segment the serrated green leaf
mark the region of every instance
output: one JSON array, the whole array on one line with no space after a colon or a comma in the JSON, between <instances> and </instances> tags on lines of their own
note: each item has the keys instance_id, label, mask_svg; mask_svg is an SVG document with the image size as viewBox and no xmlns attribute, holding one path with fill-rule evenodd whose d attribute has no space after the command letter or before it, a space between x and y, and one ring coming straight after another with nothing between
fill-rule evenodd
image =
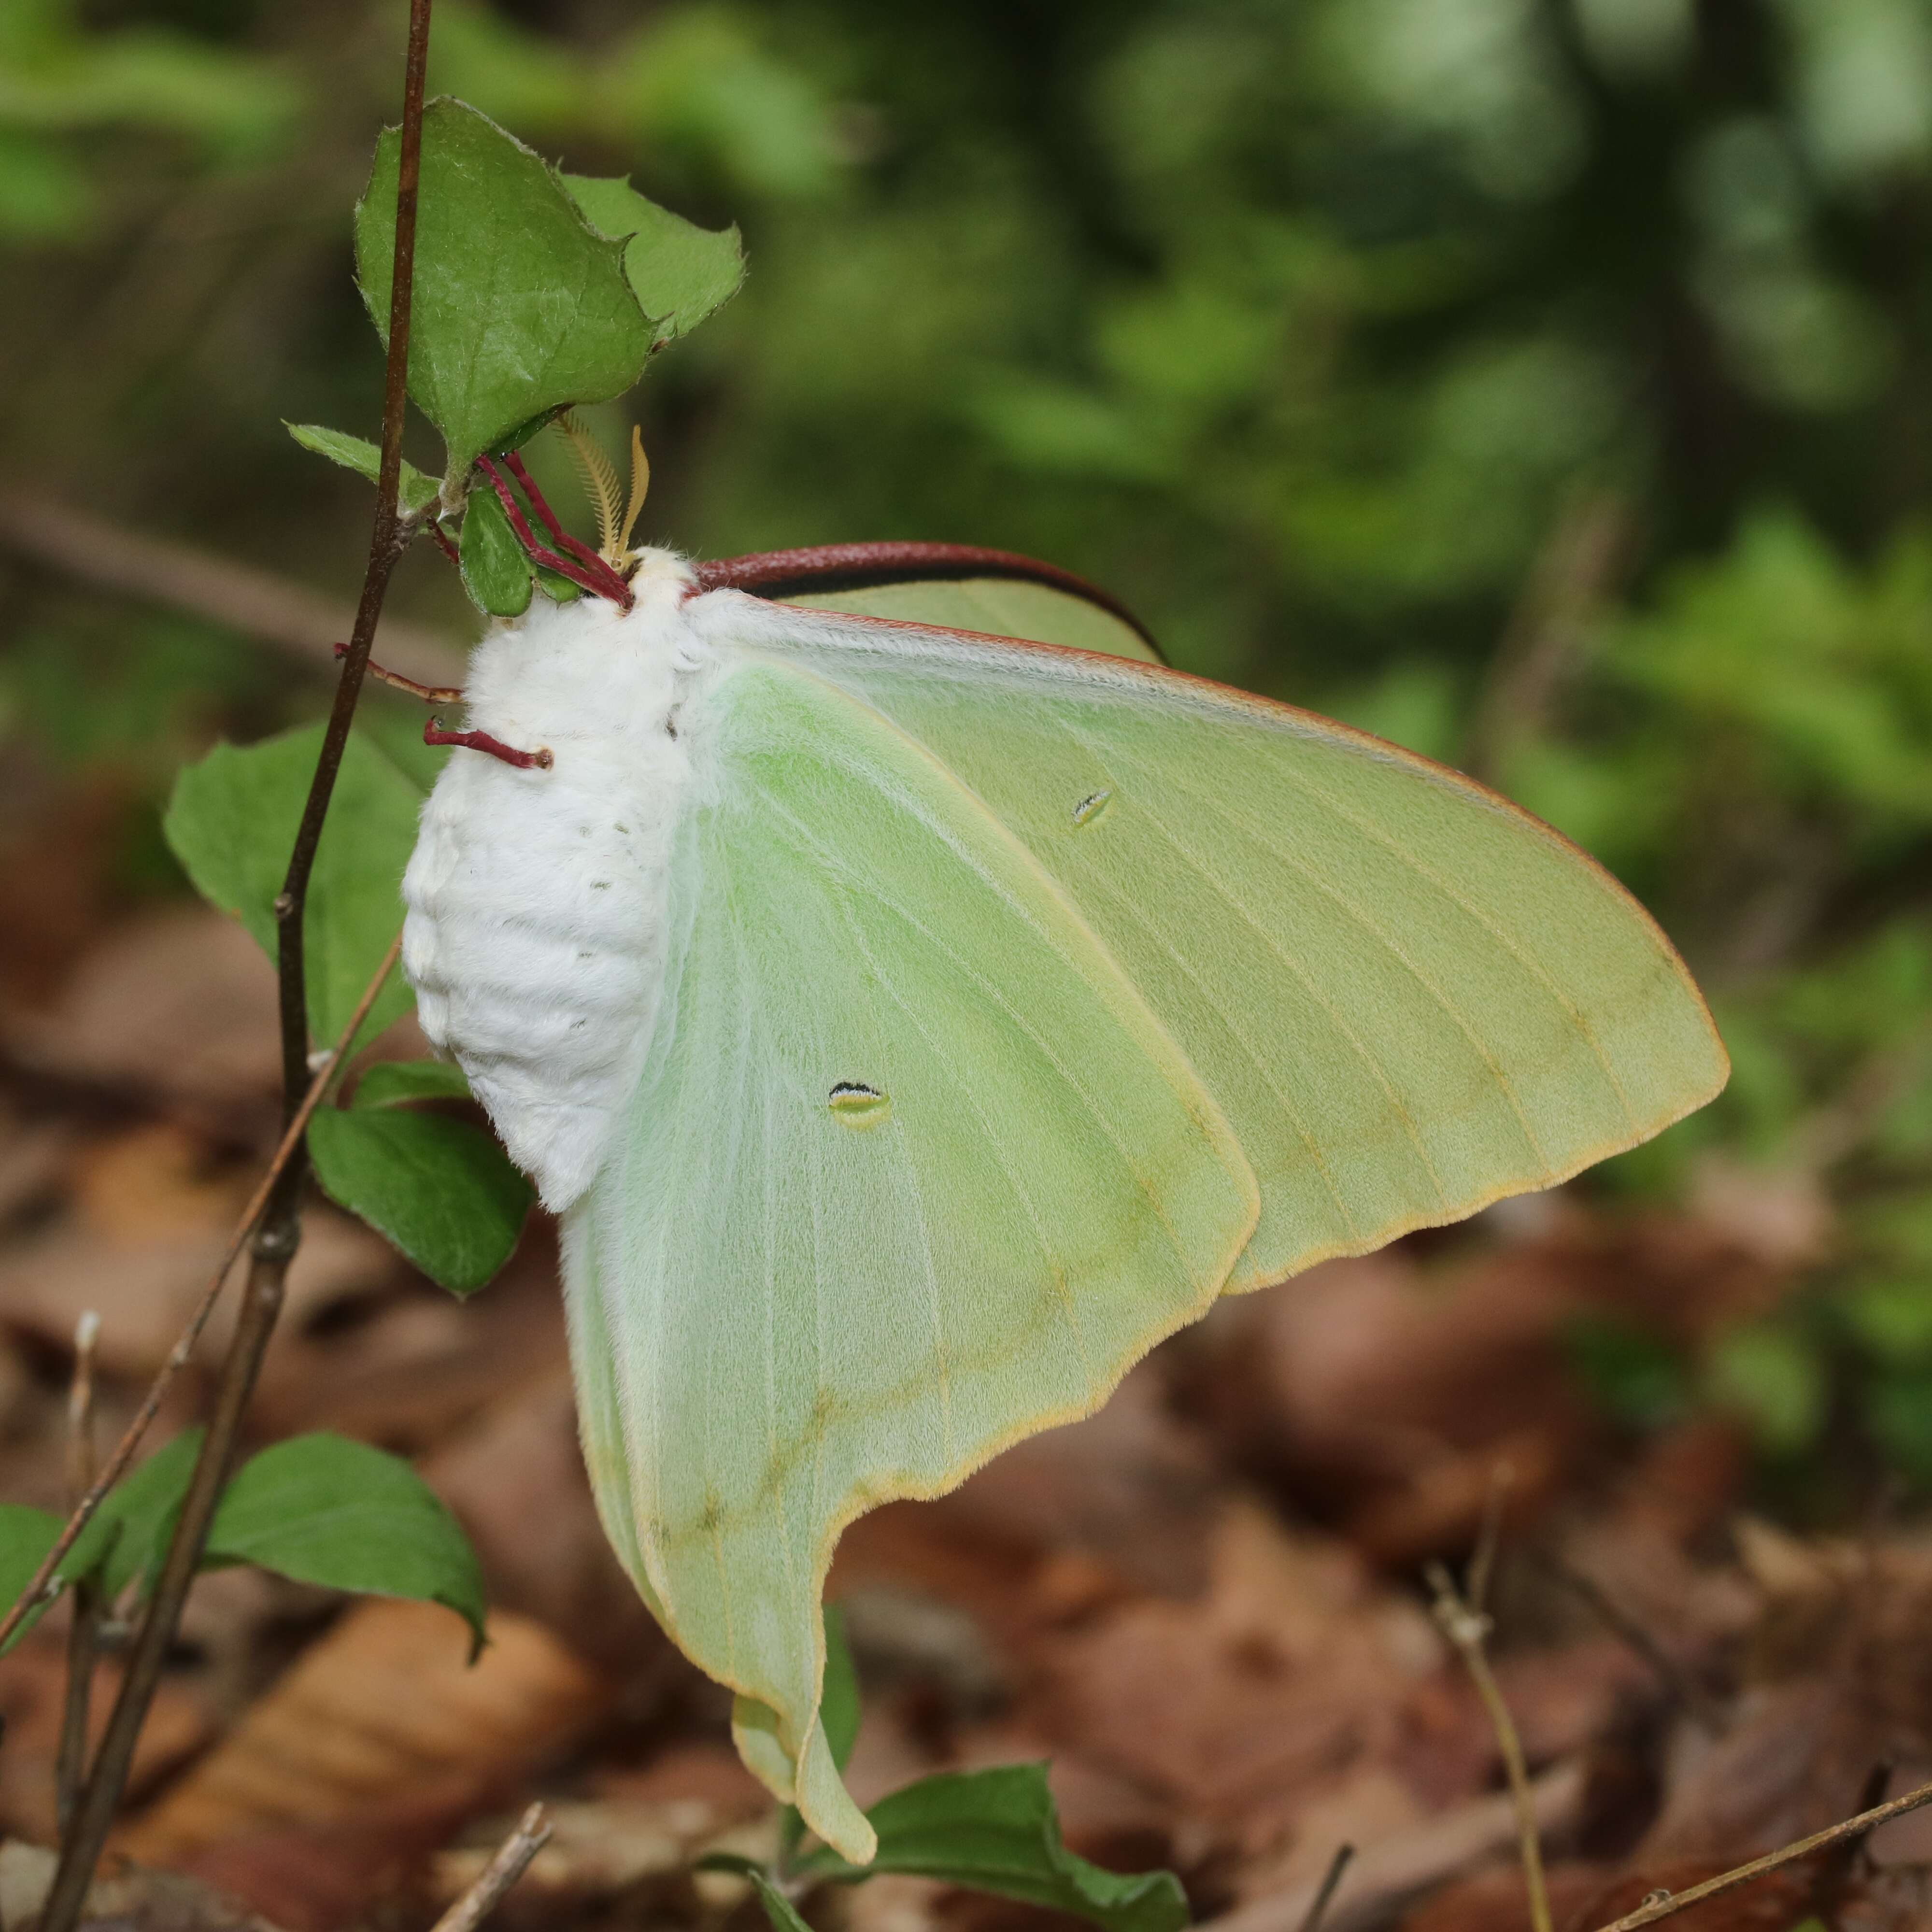
<instances>
[{"instance_id":1,"label":"serrated green leaf","mask_svg":"<svg viewBox=\"0 0 1932 1932\"><path fill-rule=\"evenodd\" d=\"M394 938L403 915L400 880L414 844L423 790L358 733L348 742L311 878L304 928L310 1032L317 1042L334 1044ZM302 727L244 748L222 744L179 773L163 824L168 844L203 897L237 916L273 960L278 948L273 911L322 741L322 726ZM363 1032L368 1037L410 1009L412 996L399 974L393 974L377 998Z\"/></svg>"},{"instance_id":2,"label":"serrated green leaf","mask_svg":"<svg viewBox=\"0 0 1932 1932\"><path fill-rule=\"evenodd\" d=\"M0 1614L11 1608L54 1544L62 1526L61 1520L48 1512L21 1505L0 1504ZM0 1647L0 1655L22 1637L44 1611L44 1606L29 1611L6 1645Z\"/></svg>"},{"instance_id":3,"label":"serrated green leaf","mask_svg":"<svg viewBox=\"0 0 1932 1932\"><path fill-rule=\"evenodd\" d=\"M440 98L425 109L412 293L408 391L444 435L452 473L465 474L475 458L526 420L559 406L605 400L629 388L641 372L654 337L624 274L624 246L592 229L544 160L482 115L457 100ZM391 289L399 135L392 128L380 136L368 188L356 211L355 230L358 281L374 322L386 344Z\"/></svg>"},{"instance_id":4,"label":"serrated green leaf","mask_svg":"<svg viewBox=\"0 0 1932 1932\"><path fill-rule=\"evenodd\" d=\"M610 237L626 237L624 272L644 314L655 321L656 348L688 333L737 291L746 273L741 237L735 225L723 232L704 230L650 201L632 187L627 177L591 178L566 173L560 178L580 209L595 227Z\"/></svg>"},{"instance_id":5,"label":"serrated green leaf","mask_svg":"<svg viewBox=\"0 0 1932 1932\"><path fill-rule=\"evenodd\" d=\"M454 1293L466 1295L490 1280L512 1254L535 1194L494 1139L466 1122L434 1114L379 1108L319 1111L310 1124L308 1145L317 1178L330 1198L376 1229L424 1273Z\"/></svg>"},{"instance_id":6,"label":"serrated green leaf","mask_svg":"<svg viewBox=\"0 0 1932 1932\"><path fill-rule=\"evenodd\" d=\"M454 1611L470 1624L477 1648L483 1642L486 1604L482 1577L474 1550L453 1516L408 1462L372 1447L327 1432L286 1440L260 1452L238 1471L223 1496L210 1532L208 1561L249 1563L295 1580L338 1589L438 1602Z\"/></svg>"},{"instance_id":7,"label":"serrated green leaf","mask_svg":"<svg viewBox=\"0 0 1932 1932\"><path fill-rule=\"evenodd\" d=\"M800 1870L839 1882L852 1883L884 1872L926 1876L1082 1916L1112 1932L1177 1932L1189 1922L1186 1900L1176 1877L1165 1871L1135 1874L1113 1874L1076 1856L1064 1847L1044 1764L1034 1764L931 1776L892 1793L866 1813L879 1838L877 1856L868 1866L854 1866L826 1847L802 1862Z\"/></svg>"},{"instance_id":8,"label":"serrated green leaf","mask_svg":"<svg viewBox=\"0 0 1932 1932\"><path fill-rule=\"evenodd\" d=\"M511 526L502 503L490 489L482 488L473 490L466 500L459 543L460 569L466 591L479 608L490 614L506 617L519 616L529 607L533 565Z\"/></svg>"},{"instance_id":9,"label":"serrated green leaf","mask_svg":"<svg viewBox=\"0 0 1932 1932\"><path fill-rule=\"evenodd\" d=\"M284 426L298 445L360 475L373 484L379 481L381 452L378 445L321 425L285 423ZM398 493L400 507L407 514L416 514L435 502L440 491L438 482L405 460L402 463Z\"/></svg>"},{"instance_id":10,"label":"serrated green leaf","mask_svg":"<svg viewBox=\"0 0 1932 1932\"><path fill-rule=\"evenodd\" d=\"M470 1090L461 1068L451 1063L430 1059L382 1061L368 1067L358 1078L352 1104L355 1108L387 1108L417 1100L461 1100L470 1098Z\"/></svg>"}]
</instances>

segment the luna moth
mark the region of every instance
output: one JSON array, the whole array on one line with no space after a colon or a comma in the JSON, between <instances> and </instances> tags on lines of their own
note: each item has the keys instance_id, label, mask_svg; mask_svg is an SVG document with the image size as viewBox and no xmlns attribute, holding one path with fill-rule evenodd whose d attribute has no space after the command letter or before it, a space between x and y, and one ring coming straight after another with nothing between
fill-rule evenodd
<instances>
[{"instance_id":1,"label":"luna moth","mask_svg":"<svg viewBox=\"0 0 1932 1932\"><path fill-rule=\"evenodd\" d=\"M818 1718L825 1652L820 1593L842 1528L884 1500L937 1496L1015 1439L1091 1412L1143 1353L1214 1302L1563 1178L1657 1132L1718 1092L1727 1061L1700 998L1669 941L1616 881L1551 830L1460 775L1324 718L1173 671L1111 599L1043 564L941 545L862 545L699 564L608 538L575 602L541 597L476 647L459 746L429 797L406 878L404 961L428 1037L458 1059L510 1151L561 1220L565 1293L586 1461L607 1533L658 1621L700 1667L735 1690L734 1735L752 1769L840 1853L866 1862L874 1834L842 1785Z\"/></svg>"}]
</instances>

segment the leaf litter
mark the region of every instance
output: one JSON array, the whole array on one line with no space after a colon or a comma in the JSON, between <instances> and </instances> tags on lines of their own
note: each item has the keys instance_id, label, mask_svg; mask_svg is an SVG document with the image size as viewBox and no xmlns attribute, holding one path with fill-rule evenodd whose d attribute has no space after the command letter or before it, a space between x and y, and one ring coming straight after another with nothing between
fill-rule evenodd
<instances>
[{"instance_id":1,"label":"leaf litter","mask_svg":"<svg viewBox=\"0 0 1932 1932\"><path fill-rule=\"evenodd\" d=\"M1025 1443L934 1504L890 1506L848 1532L833 1572L866 1696L850 1780L868 1804L923 1776L1045 1760L1068 1851L1116 1871L1176 1870L1197 1919L1234 1932L1294 1932L1340 1844L1356 1847L1325 1925L1444 1932L1529 1925L1496 1736L1428 1610L1420 1565L1468 1559L1502 1468L1508 1472L1490 1654L1535 1780L1556 1923L1582 1931L1932 1776L1932 1552L1879 1510L1861 1534L1803 1534L1764 1521L1748 1435L1720 1410L1666 1398L1639 1417L1602 1398L1579 1336L1636 1332L1684 1354L1777 1304L1816 1246L1760 1235L1775 1217L1726 1179L1678 1214L1618 1214L1569 1193L1230 1303L1138 1369L1100 1415ZM493 1640L472 1670L460 1620L438 1605L362 1600L236 1570L198 1583L138 1762L112 1875L136 1924L332 1932L423 1922L471 1882L524 1804L543 1798L555 1831L500 1913L506 1927L745 1928L746 1882L692 1868L706 1851L767 1856L777 1822L729 1747L728 1704L656 1631L602 1538L578 1456L549 1225L536 1218L505 1274L460 1306L346 1218L315 1204L244 1450L323 1429L409 1456L469 1532L484 1570ZM112 904L68 908L61 970L0 959L0 1500L57 1509L64 1487L64 1394L77 1318L98 1310L100 1426L130 1412L274 1136L272 984L252 942L214 915ZM1682 1915L1684 1927L1901 1932L1932 1912L1932 1825L1914 1816ZM66 1613L60 1605L0 1666L2 1886L32 1898L34 1846L50 1844ZM1051 1914L923 1877L805 1896L824 1932L1047 1932ZM204 1402L218 1326L160 1426L185 1426ZM117 1670L111 1628L93 1706L98 1726ZM406 1022L376 1050L405 1060L422 1049Z\"/></svg>"}]
</instances>

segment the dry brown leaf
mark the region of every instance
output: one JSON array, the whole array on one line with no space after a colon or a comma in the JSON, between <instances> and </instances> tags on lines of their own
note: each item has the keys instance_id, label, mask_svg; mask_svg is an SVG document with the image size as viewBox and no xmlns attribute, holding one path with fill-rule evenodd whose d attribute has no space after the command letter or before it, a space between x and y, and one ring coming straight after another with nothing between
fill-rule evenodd
<instances>
[{"instance_id":1,"label":"dry brown leaf","mask_svg":"<svg viewBox=\"0 0 1932 1932\"><path fill-rule=\"evenodd\" d=\"M197 1878L124 1864L97 1878L88 1889L81 1918L83 1926L115 1932L276 1932L274 1926L242 1902ZM0 1846L0 1922L14 1927L27 1923L41 1910L54 1876L57 1858L53 1851L14 1842Z\"/></svg>"},{"instance_id":2,"label":"dry brown leaf","mask_svg":"<svg viewBox=\"0 0 1932 1932\"><path fill-rule=\"evenodd\" d=\"M77 1213L14 1245L0 1258L0 1318L60 1351L69 1348L80 1315L91 1310L101 1317L96 1358L103 1374L144 1382L160 1366L202 1294L226 1244L226 1226L219 1222L195 1233L163 1228L151 1234L115 1231ZM286 1319L294 1328L329 1308L384 1293L405 1277L404 1265L381 1239L350 1218L318 1204L305 1214L302 1241L289 1273ZM232 1330L237 1298L232 1293L218 1306L201 1344L204 1359L214 1358Z\"/></svg>"},{"instance_id":3,"label":"dry brown leaf","mask_svg":"<svg viewBox=\"0 0 1932 1932\"><path fill-rule=\"evenodd\" d=\"M633 1678L644 1670L670 1670L674 1654L613 1554L597 1516L582 1462L574 1395L567 1371L561 1370L492 1405L471 1425L452 1437L422 1465L422 1473L464 1523L483 1564L490 1602L543 1621L578 1652L616 1678Z\"/></svg>"},{"instance_id":4,"label":"dry brown leaf","mask_svg":"<svg viewBox=\"0 0 1932 1932\"><path fill-rule=\"evenodd\" d=\"M252 1428L269 1438L327 1428L412 1454L425 1454L514 1392L553 1378L568 1360L551 1221L533 1213L514 1256L485 1290L463 1303L402 1268L393 1294L373 1293L322 1304L290 1324L266 1364L252 1411Z\"/></svg>"},{"instance_id":5,"label":"dry brown leaf","mask_svg":"<svg viewBox=\"0 0 1932 1932\"><path fill-rule=\"evenodd\" d=\"M0 1748L0 1835L14 1832L38 1842L51 1843L55 1834L54 1781L66 1680L64 1616L56 1612L0 1663L0 1724L4 1724L4 1748ZM136 1800L205 1742L214 1729L213 1714L202 1700L172 1681L163 1679L141 1734L128 1790ZM98 1743L121 1682L119 1663L109 1660L96 1668L90 1707L91 1734Z\"/></svg>"},{"instance_id":6,"label":"dry brown leaf","mask_svg":"<svg viewBox=\"0 0 1932 1932\"><path fill-rule=\"evenodd\" d=\"M434 1604L377 1600L356 1605L261 1698L230 1735L118 1838L118 1848L145 1862L180 1867L212 1846L274 1835L341 1834L412 1807L446 1822L484 1803L494 1791L561 1749L596 1716L604 1701L598 1679L538 1624L503 1612L490 1617L490 1641L474 1667L466 1664L467 1635L454 1614Z\"/></svg>"},{"instance_id":7,"label":"dry brown leaf","mask_svg":"<svg viewBox=\"0 0 1932 1932\"><path fill-rule=\"evenodd\" d=\"M1777 1870L1686 1910L1665 1922L1672 1932L1790 1932L1811 1913L1816 1875L1814 1868L1802 1863ZM1591 1932L1636 1909L1655 1892L1682 1892L1734 1868L1742 1859L1693 1859L1643 1863L1588 1898L1569 1918L1565 1932Z\"/></svg>"},{"instance_id":8,"label":"dry brown leaf","mask_svg":"<svg viewBox=\"0 0 1932 1932\"><path fill-rule=\"evenodd\" d=\"M1444 1888L1405 1915L1400 1922L1400 1932L1532 1932L1528 1893L1520 1868L1512 1862L1478 1872ZM1558 1861L1546 1868L1546 1888L1553 1920L1559 1926L1567 1925L1576 1912L1591 1905L1605 1890L1606 1874L1601 1867L1580 1862Z\"/></svg>"},{"instance_id":9,"label":"dry brown leaf","mask_svg":"<svg viewBox=\"0 0 1932 1932\"><path fill-rule=\"evenodd\" d=\"M274 968L237 922L205 908L182 905L130 919L89 949L44 1012L10 1015L5 1029L8 1051L34 1069L62 1078L224 1112L230 1132L237 1125L232 1109L249 1106L264 1117L280 1087L280 1067Z\"/></svg>"},{"instance_id":10,"label":"dry brown leaf","mask_svg":"<svg viewBox=\"0 0 1932 1932\"><path fill-rule=\"evenodd\" d=\"M1443 1649L1434 1627L1413 1600L1376 1586L1358 1557L1333 1539L1292 1535L1256 1505L1225 1504L1214 1523L1210 1588L1198 1602L1137 1600L1041 1642L1034 1660L1040 1678L1033 1712L1048 1734L1169 1800L1230 1844L1252 1853L1268 1848L1293 1829L1302 1809L1348 1776L1380 1764L1438 1803L1480 1787L1493 1747L1459 1682L1443 1670Z\"/></svg>"}]
</instances>

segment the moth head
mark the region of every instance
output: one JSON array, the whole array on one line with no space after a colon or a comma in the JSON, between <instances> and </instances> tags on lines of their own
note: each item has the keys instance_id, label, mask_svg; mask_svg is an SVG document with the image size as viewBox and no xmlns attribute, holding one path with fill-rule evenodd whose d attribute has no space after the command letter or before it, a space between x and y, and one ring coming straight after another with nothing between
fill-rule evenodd
<instances>
[{"instance_id":1,"label":"moth head","mask_svg":"<svg viewBox=\"0 0 1932 1932\"><path fill-rule=\"evenodd\" d=\"M632 534L647 493L650 470L637 425L632 428L628 501L624 502L617 472L608 455L572 411L566 411L554 425L566 440L597 515L602 557L627 578L636 566L638 554L632 547ZM624 505L620 523L620 502Z\"/></svg>"}]
</instances>

